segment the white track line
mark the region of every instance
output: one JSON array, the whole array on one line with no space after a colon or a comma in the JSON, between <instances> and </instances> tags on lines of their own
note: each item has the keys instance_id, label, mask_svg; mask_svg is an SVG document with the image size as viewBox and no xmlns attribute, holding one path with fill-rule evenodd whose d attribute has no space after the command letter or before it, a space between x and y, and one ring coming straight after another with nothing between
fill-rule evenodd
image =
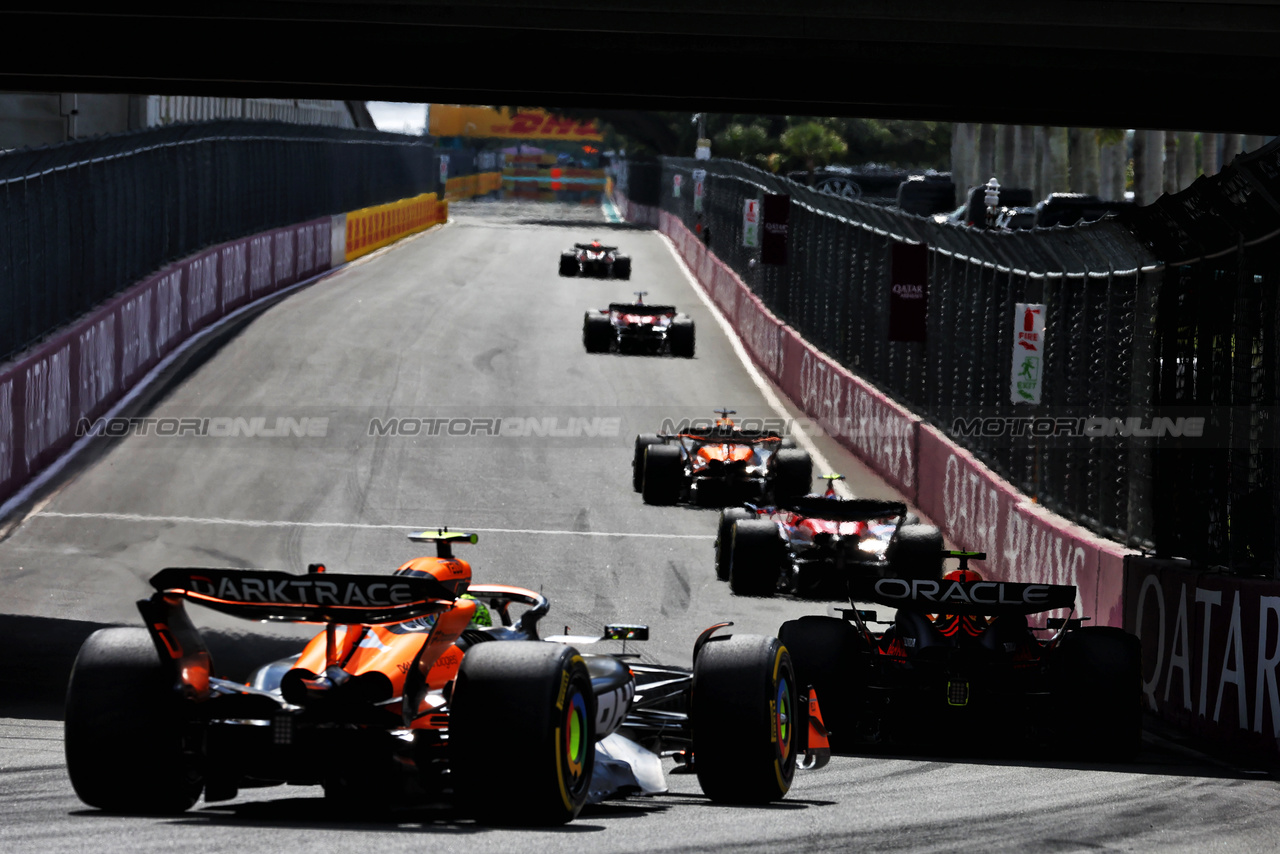
<instances>
[{"instance_id":1,"label":"white track line","mask_svg":"<svg viewBox=\"0 0 1280 854\"><path fill-rule=\"evenodd\" d=\"M416 531L429 530L431 525L401 525L346 522L321 522L274 520L250 520L101 512L75 512L42 511L31 519L70 519L167 523L191 525L235 526L254 528L290 528L294 527ZM620 538L714 540L714 535L693 535L627 532L603 532L543 529L489 528L464 526L468 532Z\"/></svg>"},{"instance_id":2,"label":"white track line","mask_svg":"<svg viewBox=\"0 0 1280 854\"><path fill-rule=\"evenodd\" d=\"M690 283L693 290L715 319L729 340L752 381L761 393L769 407L786 422L793 418L754 363L734 328L698 282L669 237L659 232L665 244ZM824 472L834 472L835 470L816 445L803 431L796 431L793 437L802 448L807 451L815 464ZM851 489L841 479L835 482L835 490L843 498L854 497Z\"/></svg>"}]
</instances>

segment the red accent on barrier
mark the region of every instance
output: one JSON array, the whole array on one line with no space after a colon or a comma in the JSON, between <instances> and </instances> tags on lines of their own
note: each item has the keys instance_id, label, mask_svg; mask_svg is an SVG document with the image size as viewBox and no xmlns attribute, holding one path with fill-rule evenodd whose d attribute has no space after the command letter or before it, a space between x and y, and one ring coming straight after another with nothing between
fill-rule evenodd
<instances>
[{"instance_id":1,"label":"red accent on barrier","mask_svg":"<svg viewBox=\"0 0 1280 854\"><path fill-rule=\"evenodd\" d=\"M330 268L331 219L325 218L223 243L162 269L99 306L95 311L0 369L0 501L6 500L73 446L80 420L99 418L163 357L189 336L252 299ZM304 269L298 262L299 232L312 228L310 262ZM278 267L271 262L275 245L291 246L291 262ZM259 288L252 280L255 272L267 277ZM225 276L227 262L236 266Z\"/></svg>"}]
</instances>

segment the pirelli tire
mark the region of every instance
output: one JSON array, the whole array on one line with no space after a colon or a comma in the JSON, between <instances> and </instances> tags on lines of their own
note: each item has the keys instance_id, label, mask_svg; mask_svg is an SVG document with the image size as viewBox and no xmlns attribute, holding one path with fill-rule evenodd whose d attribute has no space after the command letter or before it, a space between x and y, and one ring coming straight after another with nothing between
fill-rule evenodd
<instances>
[{"instance_id":1,"label":"pirelli tire","mask_svg":"<svg viewBox=\"0 0 1280 854\"><path fill-rule=\"evenodd\" d=\"M774 521L755 519L748 519L734 522L731 527L728 578L731 592L738 596L770 597L776 594L787 556L785 543Z\"/></svg>"},{"instance_id":2,"label":"pirelli tire","mask_svg":"<svg viewBox=\"0 0 1280 854\"><path fill-rule=\"evenodd\" d=\"M812 459L806 450L782 448L772 458L772 489L775 502L781 502L801 497L810 491L812 480Z\"/></svg>"},{"instance_id":3,"label":"pirelli tire","mask_svg":"<svg viewBox=\"0 0 1280 854\"><path fill-rule=\"evenodd\" d=\"M843 619L825 616L809 615L782 623L777 636L790 652L800 691L814 688L833 750L849 750L853 748L861 692L860 667L867 645L852 625Z\"/></svg>"},{"instance_id":4,"label":"pirelli tire","mask_svg":"<svg viewBox=\"0 0 1280 854\"><path fill-rule=\"evenodd\" d=\"M682 358L693 358L695 354L696 340L696 331L694 321L690 318L683 316L678 316L672 321L667 333L670 352L674 356Z\"/></svg>"},{"instance_id":5,"label":"pirelli tire","mask_svg":"<svg viewBox=\"0 0 1280 854\"><path fill-rule=\"evenodd\" d=\"M613 333L613 326L608 316L599 313L587 312L584 314L583 341L586 351L590 353L605 353L610 351Z\"/></svg>"},{"instance_id":6,"label":"pirelli tire","mask_svg":"<svg viewBox=\"0 0 1280 854\"><path fill-rule=\"evenodd\" d=\"M642 492L644 480L645 450L652 445L662 444L663 440L656 434L638 434L635 440L632 465L633 471L633 487L635 492Z\"/></svg>"},{"instance_id":7,"label":"pirelli tire","mask_svg":"<svg viewBox=\"0 0 1280 854\"><path fill-rule=\"evenodd\" d=\"M761 804L783 799L788 792L795 773L797 736L793 724L797 717L797 685L790 656L778 639L755 635L735 635L712 639L700 649L693 667L690 716L695 772L704 793L716 803Z\"/></svg>"},{"instance_id":8,"label":"pirelli tire","mask_svg":"<svg viewBox=\"0 0 1280 854\"><path fill-rule=\"evenodd\" d=\"M174 689L174 677L164 669L148 630L138 627L116 627L97 630L82 645L73 665L66 696L64 746L68 773L77 796L87 805L108 811L131 814L175 814L194 806L203 789L201 749L185 713L186 703Z\"/></svg>"},{"instance_id":9,"label":"pirelli tire","mask_svg":"<svg viewBox=\"0 0 1280 854\"><path fill-rule=\"evenodd\" d=\"M559 275L563 277L576 277L579 273L579 263L574 253L562 253L560 257L559 266Z\"/></svg>"},{"instance_id":10,"label":"pirelli tire","mask_svg":"<svg viewBox=\"0 0 1280 854\"><path fill-rule=\"evenodd\" d=\"M614 278L624 280L629 280L631 276L631 260L630 256L620 255L615 257L612 268Z\"/></svg>"},{"instance_id":11,"label":"pirelli tire","mask_svg":"<svg viewBox=\"0 0 1280 854\"><path fill-rule=\"evenodd\" d=\"M717 536L714 546L715 550L716 572L717 579L721 581L728 581L730 577L730 563L732 552L733 525L737 522L755 519L758 514L744 508L728 508L721 511L717 531Z\"/></svg>"},{"instance_id":12,"label":"pirelli tire","mask_svg":"<svg viewBox=\"0 0 1280 854\"><path fill-rule=\"evenodd\" d=\"M889 572L893 577L918 580L940 580L943 573L943 556L944 542L942 534L936 527L920 524L904 524L898 529L895 539L886 555L889 563Z\"/></svg>"},{"instance_id":13,"label":"pirelli tire","mask_svg":"<svg viewBox=\"0 0 1280 854\"><path fill-rule=\"evenodd\" d=\"M478 644L465 652L451 696L448 748L449 773L459 812L485 823L522 826L566 824L577 816L588 798L595 759L595 700L587 667L581 655L572 647L539 641L509 641ZM519 773L497 772L484 759L498 742L519 747Z\"/></svg>"},{"instance_id":14,"label":"pirelli tire","mask_svg":"<svg viewBox=\"0 0 1280 854\"><path fill-rule=\"evenodd\" d=\"M679 501L684 490L685 478L684 464L680 448L674 445L657 444L646 447L643 467L642 496L645 503L653 505L672 505Z\"/></svg>"},{"instance_id":15,"label":"pirelli tire","mask_svg":"<svg viewBox=\"0 0 1280 854\"><path fill-rule=\"evenodd\" d=\"M1050 655L1049 666L1051 692L1057 717L1058 746L1065 756L1103 762L1126 762L1134 760L1142 746L1142 679L1141 644L1136 636L1117 627L1080 627L1068 633Z\"/></svg>"}]
</instances>

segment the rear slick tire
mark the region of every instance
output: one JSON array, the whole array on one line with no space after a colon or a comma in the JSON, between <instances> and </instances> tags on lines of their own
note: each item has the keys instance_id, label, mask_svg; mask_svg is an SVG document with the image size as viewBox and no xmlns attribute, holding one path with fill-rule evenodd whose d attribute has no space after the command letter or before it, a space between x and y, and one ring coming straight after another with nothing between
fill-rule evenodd
<instances>
[{"instance_id":1,"label":"rear slick tire","mask_svg":"<svg viewBox=\"0 0 1280 854\"><path fill-rule=\"evenodd\" d=\"M793 725L797 717L797 688L790 656L778 639L755 635L735 635L712 639L702 647L694 664L690 715L695 772L704 793L716 803L761 804L782 799L788 792L795 773L797 740Z\"/></svg>"},{"instance_id":2,"label":"rear slick tire","mask_svg":"<svg viewBox=\"0 0 1280 854\"><path fill-rule=\"evenodd\" d=\"M790 652L800 690L814 687L833 750L847 751L853 748L860 680L858 666L860 654L868 649L866 644L853 626L843 619L816 615L808 615L782 623L777 636Z\"/></svg>"},{"instance_id":3,"label":"rear slick tire","mask_svg":"<svg viewBox=\"0 0 1280 854\"><path fill-rule=\"evenodd\" d=\"M170 814L183 812L195 804L203 789L199 758L188 746L183 700L172 688L173 678L167 674L148 630L140 627L116 627L97 630L83 644L73 665L66 701L64 746L68 773L77 795L87 805L108 811L132 814Z\"/></svg>"},{"instance_id":4,"label":"rear slick tire","mask_svg":"<svg viewBox=\"0 0 1280 854\"><path fill-rule=\"evenodd\" d=\"M663 443L658 434L638 434L635 441L632 464L633 472L633 490L638 493L643 491L644 475L645 453L649 446Z\"/></svg>"},{"instance_id":5,"label":"rear slick tire","mask_svg":"<svg viewBox=\"0 0 1280 854\"><path fill-rule=\"evenodd\" d=\"M730 577L730 570L732 551L733 525L737 522L750 520L756 518L756 514L744 508L729 508L722 511L718 525L715 547L716 575L719 581L728 581Z\"/></svg>"},{"instance_id":6,"label":"rear slick tire","mask_svg":"<svg viewBox=\"0 0 1280 854\"><path fill-rule=\"evenodd\" d=\"M526 826L555 826L574 820L588 799L595 759L595 701L588 670L580 654L571 647L539 640L479 644L465 651L450 703L449 772L460 812L487 824ZM485 758L491 756L496 740L518 747L520 758L518 774L507 770L496 773Z\"/></svg>"},{"instance_id":7,"label":"rear slick tire","mask_svg":"<svg viewBox=\"0 0 1280 854\"><path fill-rule=\"evenodd\" d=\"M683 490L684 464L679 447L673 445L655 444L647 447L645 451L642 486L642 496L645 503L652 505L671 505L678 502Z\"/></svg>"},{"instance_id":8,"label":"rear slick tire","mask_svg":"<svg viewBox=\"0 0 1280 854\"><path fill-rule=\"evenodd\" d=\"M739 596L772 597L777 593L785 556L785 545L775 522L767 520L750 519L734 522L731 527L731 553L728 570L731 593Z\"/></svg>"}]
</instances>

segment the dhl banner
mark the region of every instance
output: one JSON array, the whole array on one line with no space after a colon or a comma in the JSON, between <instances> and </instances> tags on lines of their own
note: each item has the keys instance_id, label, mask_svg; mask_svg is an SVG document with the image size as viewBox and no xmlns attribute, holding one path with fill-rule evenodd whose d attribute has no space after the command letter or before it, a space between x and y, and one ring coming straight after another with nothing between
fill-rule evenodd
<instances>
[{"instance_id":1,"label":"dhl banner","mask_svg":"<svg viewBox=\"0 0 1280 854\"><path fill-rule=\"evenodd\" d=\"M428 134L442 137L460 137L502 138L537 140L602 141L603 137L595 121L581 121L576 119L558 118L545 111L537 109L522 109L513 115L505 108L435 104L431 104L429 110Z\"/></svg>"},{"instance_id":2,"label":"dhl banner","mask_svg":"<svg viewBox=\"0 0 1280 854\"><path fill-rule=\"evenodd\" d=\"M438 200L434 192L346 213L345 261L349 261L387 245L406 236L447 220L448 212L448 202Z\"/></svg>"}]
</instances>

